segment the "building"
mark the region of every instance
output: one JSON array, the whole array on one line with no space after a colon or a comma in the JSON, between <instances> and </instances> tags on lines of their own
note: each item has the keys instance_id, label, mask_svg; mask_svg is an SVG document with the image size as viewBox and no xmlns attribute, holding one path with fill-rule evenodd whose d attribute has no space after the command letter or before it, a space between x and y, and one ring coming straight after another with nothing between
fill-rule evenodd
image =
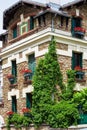
<instances>
[{"instance_id":1,"label":"building","mask_svg":"<svg viewBox=\"0 0 87 130\"><path fill-rule=\"evenodd\" d=\"M50 43L52 35L53 36L54 36L57 43L57 53L59 56L58 58L63 77L64 82L68 81L67 80L66 70L71 69L79 69L79 71L76 76L76 82L77 82L75 90L79 91L87 85L87 77L86 73L87 65L87 31L86 33L87 25L87 16L86 11L87 13L86 5L87 7L87 2L84 3L84 0L80 0L77 2L73 2L75 3L68 4L62 7L58 4L53 3L51 2L47 4L42 4L25 0L21 0L13 5L11 7L4 11L3 16L3 29L4 29L8 30L6 32L0 35L0 40L2 41L3 45L0 55L2 62L3 84L3 95L4 109L2 108L1 107L0 112L4 117L8 116L6 114L7 111L12 111L22 113L22 108L25 107L32 107L32 93L33 89L32 82L32 77L35 70L35 67L40 57L43 57L46 52L47 52L49 43ZM32 74L29 74L27 79L24 73L25 72L29 72ZM32 70L32 73L29 71ZM30 70L26 69L29 68Z\"/></svg>"}]
</instances>

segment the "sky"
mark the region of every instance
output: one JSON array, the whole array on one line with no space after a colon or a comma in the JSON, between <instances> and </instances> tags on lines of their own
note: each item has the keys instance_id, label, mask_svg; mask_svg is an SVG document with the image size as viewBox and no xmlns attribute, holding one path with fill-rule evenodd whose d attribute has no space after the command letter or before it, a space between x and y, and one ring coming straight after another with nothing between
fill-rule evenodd
<instances>
[{"instance_id":1,"label":"sky","mask_svg":"<svg viewBox=\"0 0 87 130\"><path fill-rule=\"evenodd\" d=\"M0 0L1 1L0 4L0 34L4 32L3 27L3 14L4 10L8 8L20 0ZM61 5L72 1L74 0L60 0L61 2L60 3ZM41 0L30 0L33 1L41 2L42 1ZM43 0L42 2L45 3L46 1L46 0ZM49 1L51 0L47 0L48 1ZM55 0L53 0L53 1L54 1ZM57 1L58 0L56 0L56 1Z\"/></svg>"}]
</instances>

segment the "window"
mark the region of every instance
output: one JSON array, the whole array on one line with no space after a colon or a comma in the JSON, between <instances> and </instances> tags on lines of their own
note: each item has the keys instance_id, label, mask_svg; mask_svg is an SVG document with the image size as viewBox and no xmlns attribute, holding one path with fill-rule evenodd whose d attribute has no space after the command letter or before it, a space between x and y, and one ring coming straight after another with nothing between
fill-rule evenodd
<instances>
[{"instance_id":1,"label":"window","mask_svg":"<svg viewBox=\"0 0 87 130\"><path fill-rule=\"evenodd\" d=\"M21 27L20 30L21 28L20 33L21 35L27 32L28 32L28 23L24 23L26 22L22 23Z\"/></svg>"},{"instance_id":2,"label":"window","mask_svg":"<svg viewBox=\"0 0 87 130\"><path fill-rule=\"evenodd\" d=\"M32 106L32 94L30 93L26 93L26 106L27 108L31 108Z\"/></svg>"},{"instance_id":3,"label":"window","mask_svg":"<svg viewBox=\"0 0 87 130\"><path fill-rule=\"evenodd\" d=\"M67 16L66 21L66 29L68 27L69 19Z\"/></svg>"},{"instance_id":4,"label":"window","mask_svg":"<svg viewBox=\"0 0 87 130\"><path fill-rule=\"evenodd\" d=\"M38 16L38 20L39 26L40 26L44 25L44 27L46 23L45 20L45 16L44 15L39 17Z\"/></svg>"},{"instance_id":5,"label":"window","mask_svg":"<svg viewBox=\"0 0 87 130\"><path fill-rule=\"evenodd\" d=\"M29 78L31 79L35 71L35 65L36 67L35 58L34 54L32 54L28 56L28 61L29 69L33 70L32 71L32 76Z\"/></svg>"},{"instance_id":6,"label":"window","mask_svg":"<svg viewBox=\"0 0 87 130\"><path fill-rule=\"evenodd\" d=\"M82 53L78 53L74 52L72 54L72 69L75 69L76 66L80 66L82 69Z\"/></svg>"},{"instance_id":7,"label":"window","mask_svg":"<svg viewBox=\"0 0 87 130\"><path fill-rule=\"evenodd\" d=\"M17 101L16 96L12 96L12 110L13 112L17 112Z\"/></svg>"},{"instance_id":8,"label":"window","mask_svg":"<svg viewBox=\"0 0 87 130\"><path fill-rule=\"evenodd\" d=\"M12 75L16 76L15 77L14 84L16 81L17 73L17 69L16 60L13 60L12 63Z\"/></svg>"},{"instance_id":9,"label":"window","mask_svg":"<svg viewBox=\"0 0 87 130\"><path fill-rule=\"evenodd\" d=\"M61 28L63 26L64 18L65 17L61 16Z\"/></svg>"},{"instance_id":10,"label":"window","mask_svg":"<svg viewBox=\"0 0 87 130\"><path fill-rule=\"evenodd\" d=\"M74 36L74 28L77 27L81 27L81 25L82 19L80 18L74 18L74 16L71 20L71 28L72 36Z\"/></svg>"},{"instance_id":11,"label":"window","mask_svg":"<svg viewBox=\"0 0 87 130\"><path fill-rule=\"evenodd\" d=\"M79 53L73 52L72 57L72 69L73 69L80 68L78 69L82 68L82 53ZM84 72L83 72L79 70L77 70L76 73L76 79L80 80L84 79Z\"/></svg>"},{"instance_id":12,"label":"window","mask_svg":"<svg viewBox=\"0 0 87 130\"><path fill-rule=\"evenodd\" d=\"M13 28L13 38L16 38L17 36L17 26Z\"/></svg>"}]
</instances>

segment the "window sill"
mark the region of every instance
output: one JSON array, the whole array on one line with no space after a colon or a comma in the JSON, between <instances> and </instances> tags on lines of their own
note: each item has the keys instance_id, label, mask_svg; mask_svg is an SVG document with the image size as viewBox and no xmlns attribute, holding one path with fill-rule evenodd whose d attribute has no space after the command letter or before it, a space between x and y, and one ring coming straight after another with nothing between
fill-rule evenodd
<instances>
[{"instance_id":1,"label":"window sill","mask_svg":"<svg viewBox=\"0 0 87 130\"><path fill-rule=\"evenodd\" d=\"M76 82L87 82L85 81L87 80L83 79L76 78L76 80L75 78Z\"/></svg>"}]
</instances>

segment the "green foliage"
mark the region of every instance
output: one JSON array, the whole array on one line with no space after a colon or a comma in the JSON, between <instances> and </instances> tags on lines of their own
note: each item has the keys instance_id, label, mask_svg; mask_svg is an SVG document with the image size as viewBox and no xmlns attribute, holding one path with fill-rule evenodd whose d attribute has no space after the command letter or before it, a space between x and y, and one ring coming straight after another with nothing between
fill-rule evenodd
<instances>
[{"instance_id":1,"label":"green foliage","mask_svg":"<svg viewBox=\"0 0 87 130\"><path fill-rule=\"evenodd\" d=\"M22 126L26 126L25 127L29 126L30 123L32 123L32 121L31 117L29 117L15 113L16 114L12 114L14 115L8 117L7 120L7 129L9 130L10 129L10 125L12 124L16 127L15 128L21 129Z\"/></svg>"},{"instance_id":2,"label":"green foliage","mask_svg":"<svg viewBox=\"0 0 87 130\"><path fill-rule=\"evenodd\" d=\"M86 88L82 90L81 91L74 94L73 97L73 101L76 105L77 103L77 106L81 106L81 110L85 113L87 113L87 88Z\"/></svg>"},{"instance_id":3,"label":"green foliage","mask_svg":"<svg viewBox=\"0 0 87 130\"><path fill-rule=\"evenodd\" d=\"M55 100L51 97L54 96L55 98L56 90L57 92L56 87L58 84L62 90L63 88L63 82L62 75L60 69L59 63L58 62L58 58L56 52L56 43L54 39L53 38L50 44L48 49L48 53L45 55L44 59L40 59L39 63L38 61L38 67L37 65L36 71L33 78L33 84L34 88L33 97L33 103L32 110L34 117L34 121L33 119L34 124L38 126L42 124L42 123L46 123L48 117L46 116L48 116L46 111L47 105L51 105L55 104Z\"/></svg>"},{"instance_id":4,"label":"green foliage","mask_svg":"<svg viewBox=\"0 0 87 130\"><path fill-rule=\"evenodd\" d=\"M67 81L67 85L62 95L62 98L65 100L71 100L73 97L73 90L75 86L75 79L76 71L72 70L68 70L67 73L68 80Z\"/></svg>"},{"instance_id":5,"label":"green foliage","mask_svg":"<svg viewBox=\"0 0 87 130\"><path fill-rule=\"evenodd\" d=\"M77 120L79 119L79 114L77 109L75 105L70 103L71 102L65 101L60 101L59 103L49 107L49 112L48 116L47 123L50 124L51 127L56 128L65 128L69 126L75 124L73 125L77 124Z\"/></svg>"}]
</instances>

